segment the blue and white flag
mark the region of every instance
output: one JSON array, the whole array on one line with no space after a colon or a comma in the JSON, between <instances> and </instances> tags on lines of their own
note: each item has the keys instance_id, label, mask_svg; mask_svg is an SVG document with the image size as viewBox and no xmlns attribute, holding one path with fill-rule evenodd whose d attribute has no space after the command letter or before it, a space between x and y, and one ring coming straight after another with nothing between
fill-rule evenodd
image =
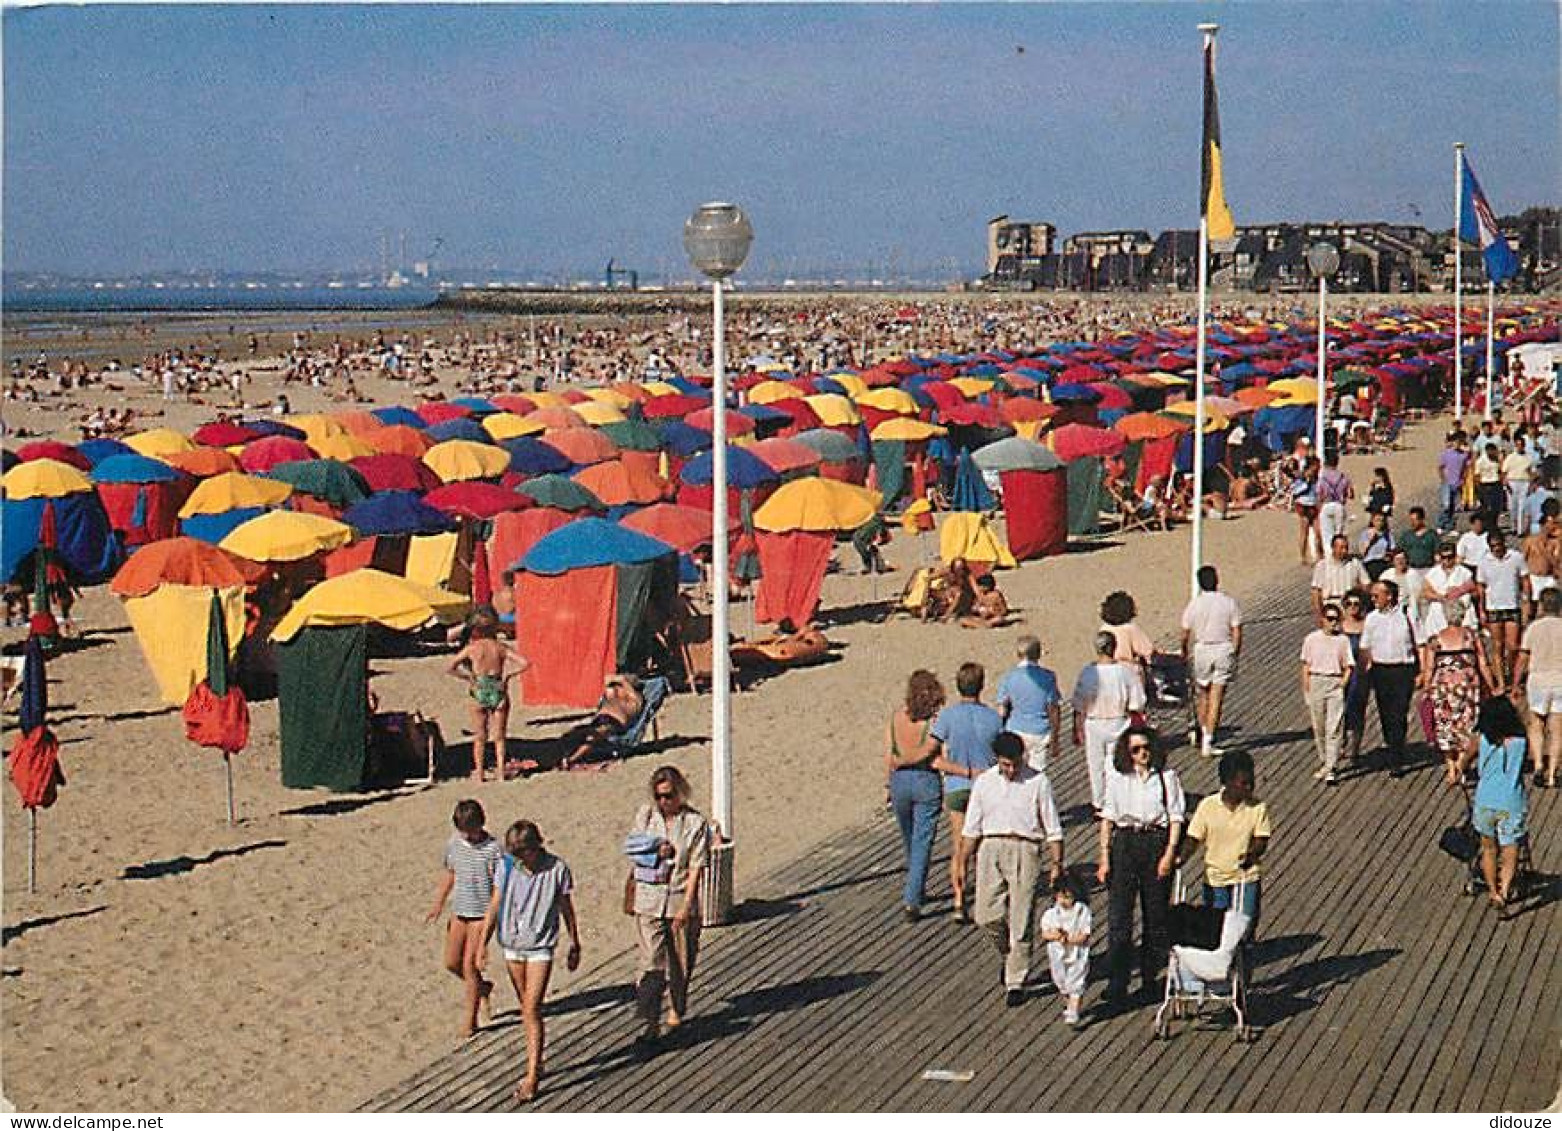
<instances>
[{"instance_id":1,"label":"blue and white flag","mask_svg":"<svg viewBox=\"0 0 1562 1131\"><path fill-rule=\"evenodd\" d=\"M1516 276L1519 262L1498 226L1493 212L1468 162L1464 158L1462 172L1460 238L1466 242L1477 243L1481 249L1488 278L1496 284Z\"/></svg>"}]
</instances>

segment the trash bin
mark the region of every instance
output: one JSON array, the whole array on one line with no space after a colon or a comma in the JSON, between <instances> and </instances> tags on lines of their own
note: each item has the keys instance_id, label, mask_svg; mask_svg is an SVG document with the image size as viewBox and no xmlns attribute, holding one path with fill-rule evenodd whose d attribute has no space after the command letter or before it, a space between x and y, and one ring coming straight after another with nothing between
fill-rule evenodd
<instances>
[{"instance_id":1,"label":"trash bin","mask_svg":"<svg viewBox=\"0 0 1562 1131\"><path fill-rule=\"evenodd\" d=\"M706 868L701 878L700 902L702 914L702 926L708 927L724 925L730 921L733 908L733 864L734 842L717 838L713 829L712 843Z\"/></svg>"}]
</instances>

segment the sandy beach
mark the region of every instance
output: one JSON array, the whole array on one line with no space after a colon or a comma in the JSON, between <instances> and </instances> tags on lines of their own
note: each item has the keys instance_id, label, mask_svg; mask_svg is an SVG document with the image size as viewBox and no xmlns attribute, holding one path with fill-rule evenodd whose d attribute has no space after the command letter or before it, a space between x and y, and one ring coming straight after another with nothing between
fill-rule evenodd
<instances>
[{"instance_id":1,"label":"sandy beach","mask_svg":"<svg viewBox=\"0 0 1562 1131\"><path fill-rule=\"evenodd\" d=\"M576 874L586 959L578 976L556 971L553 995L634 941L620 907L624 864L618 843L654 765L672 761L689 773L699 808L709 797L709 698L677 694L661 715L668 750L593 773L560 773L478 786L456 781L366 797L303 793L280 788L275 700L255 705L250 747L235 760L241 824L224 824L221 758L184 741L178 711L162 707L119 602L100 586L77 606L87 643L50 666L51 717L70 784L40 819L40 886L26 895L26 821L13 790L4 791L3 1093L22 1109L333 1110L355 1106L457 1044L460 987L438 964L441 928L424 924L455 802L470 795L484 803L493 833L522 816L536 820ZM946 678L967 658L986 664L991 688L1022 631L1036 632L1066 686L1087 660L1100 597L1120 587L1136 594L1143 628L1168 638L1187 592L1188 528L1092 546L1000 575L1023 625L991 633L897 619L875 624L871 602L890 597L934 545L898 533L886 556L901 571L879 579L833 574L824 583L823 618L836 661L765 680L734 702L737 887L882 811L882 726L911 668L929 666ZM1238 598L1261 591L1275 564L1295 556L1295 517L1268 509L1206 526L1206 553ZM437 657L375 662L375 687L387 709L417 709L438 720L448 742L465 742L466 694ZM1403 498L1429 485L1441 423L1433 419L1406 430L1403 450L1344 461L1358 484L1376 464L1388 466ZM6 404L7 426L76 440L60 407ZM514 747L559 734L567 714L528 708L511 724ZM176 402L155 422L186 431L214 415L212 406ZM289 389L295 412L341 409L318 389ZM410 403L406 386L363 382L376 403ZM246 400L262 404L275 389L258 375ZM90 405L111 394L91 388L80 399ZM496 1008L515 1008L506 988ZM149 390L134 403L157 405Z\"/></svg>"}]
</instances>

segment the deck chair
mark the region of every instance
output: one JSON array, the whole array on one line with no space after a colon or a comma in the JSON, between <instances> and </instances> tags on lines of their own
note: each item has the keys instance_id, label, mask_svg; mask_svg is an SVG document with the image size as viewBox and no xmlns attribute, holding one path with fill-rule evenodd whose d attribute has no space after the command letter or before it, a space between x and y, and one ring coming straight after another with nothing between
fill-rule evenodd
<instances>
[{"instance_id":1,"label":"deck chair","mask_svg":"<svg viewBox=\"0 0 1562 1131\"><path fill-rule=\"evenodd\" d=\"M645 743L648 730L653 741L660 739L658 714L670 691L670 683L664 676L648 677L641 686L643 705L636 717L622 734L609 737L605 745L615 758L623 758L635 752Z\"/></svg>"},{"instance_id":2,"label":"deck chair","mask_svg":"<svg viewBox=\"0 0 1562 1131\"><path fill-rule=\"evenodd\" d=\"M1103 481L1103 489L1113 505L1113 510L1108 512L1117 522L1117 533L1124 533L1135 530L1153 530L1160 514L1159 510L1148 512L1142 511L1126 480Z\"/></svg>"},{"instance_id":3,"label":"deck chair","mask_svg":"<svg viewBox=\"0 0 1562 1131\"><path fill-rule=\"evenodd\" d=\"M1383 427L1375 432L1373 436L1373 442L1379 449L1396 450L1399 446L1399 439L1405 423L1404 416L1397 415L1389 418Z\"/></svg>"}]
</instances>

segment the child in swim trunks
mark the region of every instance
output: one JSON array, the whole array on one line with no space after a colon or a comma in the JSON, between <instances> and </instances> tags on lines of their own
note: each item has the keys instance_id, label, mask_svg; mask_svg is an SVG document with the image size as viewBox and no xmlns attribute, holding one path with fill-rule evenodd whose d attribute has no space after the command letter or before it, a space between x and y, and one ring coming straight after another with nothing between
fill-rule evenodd
<instances>
[{"instance_id":1,"label":"child in swim trunks","mask_svg":"<svg viewBox=\"0 0 1562 1131\"><path fill-rule=\"evenodd\" d=\"M512 647L498 640L498 624L492 617L481 617L473 623L468 644L454 657L449 667L450 674L469 680L472 701L473 743L473 777L485 781L487 744L491 738L495 747L496 768L501 774L507 743L507 726L510 708L508 682L529 668L529 661Z\"/></svg>"}]
</instances>

